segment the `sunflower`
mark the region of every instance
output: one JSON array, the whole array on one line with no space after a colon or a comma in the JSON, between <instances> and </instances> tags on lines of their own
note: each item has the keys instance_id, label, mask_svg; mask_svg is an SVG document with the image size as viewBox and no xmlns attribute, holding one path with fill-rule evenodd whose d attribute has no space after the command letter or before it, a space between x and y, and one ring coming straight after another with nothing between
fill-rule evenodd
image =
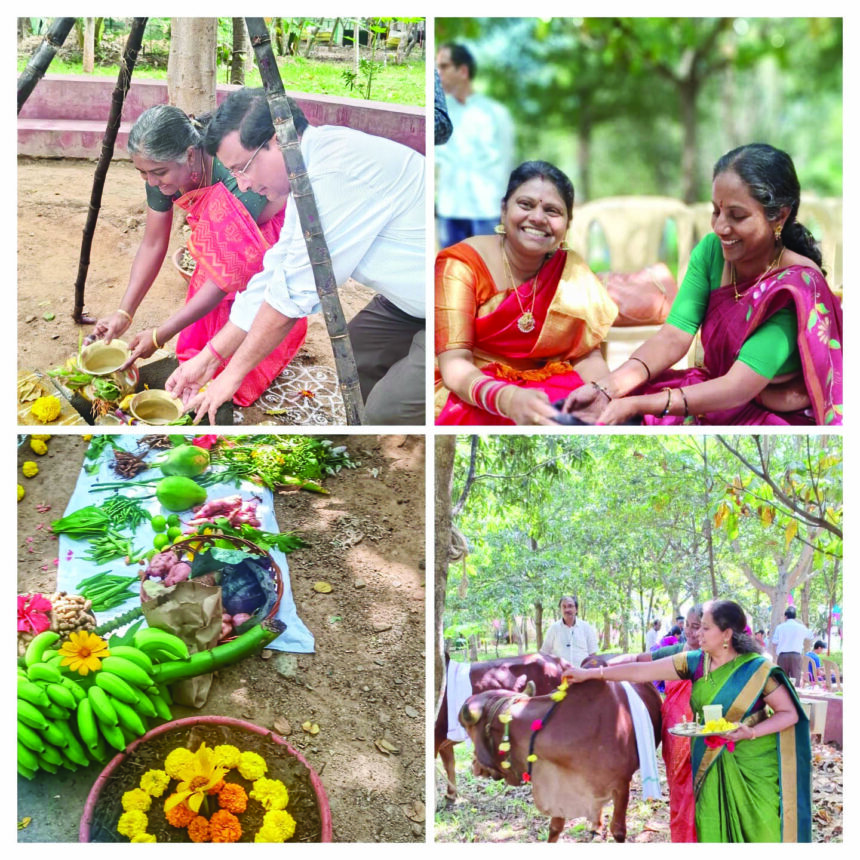
<instances>
[{"instance_id":1,"label":"sunflower","mask_svg":"<svg viewBox=\"0 0 860 860\"><path fill-rule=\"evenodd\" d=\"M108 645L105 640L93 633L85 631L71 632L69 639L60 647L59 652L64 658L61 662L61 666L66 666L83 676L87 675L90 671L98 671L101 667L101 660L109 655Z\"/></svg>"},{"instance_id":2,"label":"sunflower","mask_svg":"<svg viewBox=\"0 0 860 860\"><path fill-rule=\"evenodd\" d=\"M207 792L221 782L227 769L216 765L213 750L207 748L205 741L193 755L193 759L183 769L182 780L177 787L177 791L165 801L164 807L166 814L174 807L184 803L194 812L198 811Z\"/></svg>"}]
</instances>

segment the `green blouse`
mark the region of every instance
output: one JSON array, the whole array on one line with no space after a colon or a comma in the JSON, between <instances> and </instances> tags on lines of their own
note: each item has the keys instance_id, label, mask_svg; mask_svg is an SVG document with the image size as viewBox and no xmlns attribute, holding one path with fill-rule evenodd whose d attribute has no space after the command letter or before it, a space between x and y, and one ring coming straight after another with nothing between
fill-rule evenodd
<instances>
[{"instance_id":1,"label":"green blouse","mask_svg":"<svg viewBox=\"0 0 860 860\"><path fill-rule=\"evenodd\" d=\"M217 158L213 158L213 183L221 181L235 197L240 200L257 223L260 216L268 201L266 197L249 190L244 192L240 191L236 180L230 172ZM181 196L179 192L171 197L166 196L156 187L152 186L147 183L146 188L147 203L150 209L160 212L170 211L173 205L173 201Z\"/></svg>"},{"instance_id":2,"label":"green blouse","mask_svg":"<svg viewBox=\"0 0 860 860\"><path fill-rule=\"evenodd\" d=\"M697 244L691 255L689 265L681 287L666 322L693 336L697 333L707 313L710 292L719 288L725 263L718 236L711 232ZM737 358L757 373L770 379L782 374L795 372L801 368L797 345L797 318L793 306L780 309L760 325L745 341Z\"/></svg>"}]
</instances>

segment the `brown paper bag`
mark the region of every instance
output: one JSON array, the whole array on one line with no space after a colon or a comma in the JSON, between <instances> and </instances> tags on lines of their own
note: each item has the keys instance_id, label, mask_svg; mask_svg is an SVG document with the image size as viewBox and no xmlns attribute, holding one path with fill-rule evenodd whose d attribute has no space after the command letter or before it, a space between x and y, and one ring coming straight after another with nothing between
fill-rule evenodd
<instances>
[{"instance_id":1,"label":"brown paper bag","mask_svg":"<svg viewBox=\"0 0 860 860\"><path fill-rule=\"evenodd\" d=\"M179 583L155 598L147 601L143 606L143 613L149 626L161 628L179 636L187 645L191 653L207 650L217 644L221 631L222 609L221 588L193 581L185 581ZM174 683L171 687L171 696L176 703L196 708L202 707L206 702L214 676L210 673Z\"/></svg>"}]
</instances>

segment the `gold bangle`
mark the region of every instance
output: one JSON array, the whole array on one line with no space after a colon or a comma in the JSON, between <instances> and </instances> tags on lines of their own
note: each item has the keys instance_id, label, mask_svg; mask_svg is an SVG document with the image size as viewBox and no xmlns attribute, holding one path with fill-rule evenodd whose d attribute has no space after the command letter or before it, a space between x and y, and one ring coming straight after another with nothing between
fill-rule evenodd
<instances>
[{"instance_id":1,"label":"gold bangle","mask_svg":"<svg viewBox=\"0 0 860 860\"><path fill-rule=\"evenodd\" d=\"M156 349L160 349L162 347L158 343L156 336L157 334L157 326L152 331L152 342Z\"/></svg>"},{"instance_id":2,"label":"gold bangle","mask_svg":"<svg viewBox=\"0 0 860 860\"><path fill-rule=\"evenodd\" d=\"M133 316L127 311L122 308L118 308L116 312L122 315L127 318L129 324L133 324Z\"/></svg>"},{"instance_id":3,"label":"gold bangle","mask_svg":"<svg viewBox=\"0 0 860 860\"><path fill-rule=\"evenodd\" d=\"M600 678L601 680L605 680L604 673L604 666L601 665L600 668Z\"/></svg>"}]
</instances>

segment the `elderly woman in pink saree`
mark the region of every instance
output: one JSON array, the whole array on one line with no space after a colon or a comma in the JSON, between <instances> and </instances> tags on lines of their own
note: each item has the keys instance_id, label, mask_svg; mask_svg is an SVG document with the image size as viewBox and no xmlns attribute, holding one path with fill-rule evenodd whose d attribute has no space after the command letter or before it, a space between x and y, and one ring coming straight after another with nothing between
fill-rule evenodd
<instances>
[{"instance_id":1,"label":"elderly woman in pink saree","mask_svg":"<svg viewBox=\"0 0 860 860\"><path fill-rule=\"evenodd\" d=\"M269 200L252 192L241 192L234 176L203 148L199 124L171 105L159 105L144 112L130 131L128 146L134 164L147 184L147 217L143 239L134 261L127 288L115 313L98 321L93 336L110 340L126 331L164 262L172 228L174 205L186 211L191 233L186 247L196 262L184 305L160 325L137 334L130 342L130 363L148 357L178 334L176 353L182 363L205 349L213 350L210 341L228 319L233 299L247 284L252 275L261 270L265 252L276 241L284 219L285 199ZM233 400L238 407L252 404L295 354L305 339L307 321L302 319L269 357L245 377Z\"/></svg>"},{"instance_id":2,"label":"elderly woman in pink saree","mask_svg":"<svg viewBox=\"0 0 860 860\"><path fill-rule=\"evenodd\" d=\"M694 248L687 273L666 323L610 375L572 393L565 405L566 410L595 424L618 424L633 415L643 415L646 424L773 425L840 425L842 421L842 307L828 286L821 268L821 254L808 231L796 219L801 190L789 155L765 144L750 144L727 153L714 166L712 232ZM687 353L699 329L704 353L704 367L680 371L669 369Z\"/></svg>"}]
</instances>

